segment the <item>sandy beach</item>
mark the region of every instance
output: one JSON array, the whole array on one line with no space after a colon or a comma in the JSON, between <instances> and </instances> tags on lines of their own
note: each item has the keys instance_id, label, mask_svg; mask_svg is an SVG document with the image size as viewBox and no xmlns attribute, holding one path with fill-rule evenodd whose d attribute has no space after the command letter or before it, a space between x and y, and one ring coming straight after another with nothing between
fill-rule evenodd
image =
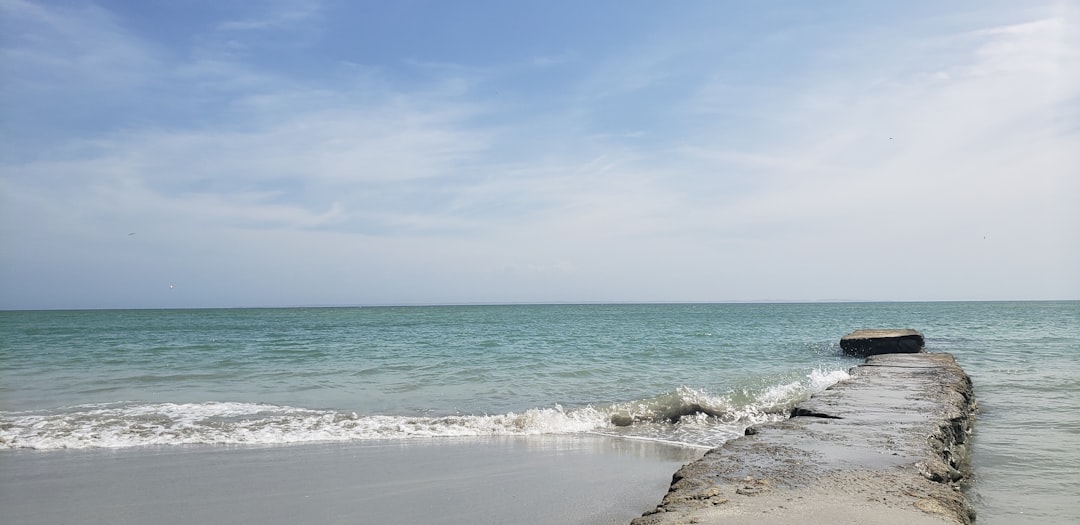
<instances>
[{"instance_id":1,"label":"sandy beach","mask_svg":"<svg viewBox=\"0 0 1080 525\"><path fill-rule=\"evenodd\" d=\"M650 508L666 491L674 470L700 456L704 450L640 441L585 435L454 439L258 447L177 446L116 450L49 451L19 451L0 454L0 503L6 524L105 523L111 524L270 523L424 523L473 524L477 523L602 524L626 523Z\"/></svg>"}]
</instances>

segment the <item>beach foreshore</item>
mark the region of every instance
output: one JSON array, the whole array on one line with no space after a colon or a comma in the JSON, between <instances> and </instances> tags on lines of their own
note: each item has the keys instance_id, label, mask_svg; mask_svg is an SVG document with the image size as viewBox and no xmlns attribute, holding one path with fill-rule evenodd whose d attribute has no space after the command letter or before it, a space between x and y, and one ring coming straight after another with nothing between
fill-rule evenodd
<instances>
[{"instance_id":1,"label":"beach foreshore","mask_svg":"<svg viewBox=\"0 0 1080 525\"><path fill-rule=\"evenodd\" d=\"M63 523L140 524L292 524L296 523L463 524L625 524L649 508L665 491L672 471L702 455L702 449L592 435L422 439L276 446L180 446L46 451L22 450L0 452L0 507L5 525L30 525Z\"/></svg>"},{"instance_id":2,"label":"beach foreshore","mask_svg":"<svg viewBox=\"0 0 1080 525\"><path fill-rule=\"evenodd\" d=\"M908 525L972 522L973 513L960 488L968 476L966 444L975 406L970 379L948 353L878 355L852 370L852 377L798 405L791 419L748 429L748 434L709 451L660 443L591 435L421 439L278 446L176 446L50 451L23 450L0 452L0 503L7 524L33 524L72 522L124 524L147 523L531 523L669 525L680 524L870 523Z\"/></svg>"},{"instance_id":3,"label":"beach foreshore","mask_svg":"<svg viewBox=\"0 0 1080 525\"><path fill-rule=\"evenodd\" d=\"M853 370L852 377L798 405L789 420L749 429L746 436L728 442L679 470L660 505L633 521L633 525L715 524L868 523L907 525L953 523L970 524L975 516L960 487L968 477L967 438L973 422L975 402L970 379L950 354L915 353L875 355Z\"/></svg>"}]
</instances>

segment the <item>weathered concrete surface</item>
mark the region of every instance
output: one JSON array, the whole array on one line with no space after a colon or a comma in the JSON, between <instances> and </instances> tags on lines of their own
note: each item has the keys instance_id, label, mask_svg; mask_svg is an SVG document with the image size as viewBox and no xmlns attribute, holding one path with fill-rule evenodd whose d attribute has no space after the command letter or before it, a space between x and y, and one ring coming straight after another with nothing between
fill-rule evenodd
<instances>
[{"instance_id":1,"label":"weathered concrete surface","mask_svg":"<svg viewBox=\"0 0 1080 525\"><path fill-rule=\"evenodd\" d=\"M788 420L747 430L747 435L710 451L701 459L685 466L676 473L668 493L656 509L633 521L634 525L667 525L680 524L893 523L907 525L953 523L970 524L975 516L959 487L968 475L966 444L976 406L970 380L950 354L917 353L873 356L852 371L852 377L800 404Z\"/></svg>"},{"instance_id":2,"label":"weathered concrete surface","mask_svg":"<svg viewBox=\"0 0 1080 525\"><path fill-rule=\"evenodd\" d=\"M915 353L923 351L925 342L922 333L912 329L869 329L865 330L858 330L842 337L840 343L841 349L847 354L862 357L881 354L900 353Z\"/></svg>"}]
</instances>

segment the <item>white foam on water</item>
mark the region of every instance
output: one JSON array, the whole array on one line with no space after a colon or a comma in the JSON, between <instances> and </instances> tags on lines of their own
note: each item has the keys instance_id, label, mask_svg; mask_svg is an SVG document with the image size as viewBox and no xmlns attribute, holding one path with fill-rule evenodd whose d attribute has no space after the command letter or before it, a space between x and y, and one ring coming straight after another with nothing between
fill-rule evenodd
<instances>
[{"instance_id":1,"label":"white foam on water","mask_svg":"<svg viewBox=\"0 0 1080 525\"><path fill-rule=\"evenodd\" d=\"M698 446L716 446L740 434L748 426L785 418L794 404L850 376L845 371L814 370L804 380L775 385L755 393L745 393L740 403L731 394L721 395L687 387L646 399L600 406L589 406L567 409L560 405L494 415L460 415L437 417L416 417L389 415L359 415L355 413L253 403L221 402L193 403L140 403L81 405L60 410L0 413L0 448L66 449L93 448L120 448L157 445L203 444L277 444L411 438L596 433Z\"/></svg>"},{"instance_id":2,"label":"white foam on water","mask_svg":"<svg viewBox=\"0 0 1080 525\"><path fill-rule=\"evenodd\" d=\"M180 404L89 405L69 408L61 413L22 412L0 414L0 447L46 449L75 448L119 448L153 445L201 444L271 444L427 437L559 434L591 431L609 424L603 415L589 407L568 411L560 407L531 409L519 414L449 416L435 418L376 415L362 416L352 413L261 404L213 402Z\"/></svg>"},{"instance_id":3,"label":"white foam on water","mask_svg":"<svg viewBox=\"0 0 1080 525\"><path fill-rule=\"evenodd\" d=\"M843 380L851 379L852 376L846 371L842 370L833 370L829 371L818 369L814 369L808 376L812 393L820 392Z\"/></svg>"}]
</instances>

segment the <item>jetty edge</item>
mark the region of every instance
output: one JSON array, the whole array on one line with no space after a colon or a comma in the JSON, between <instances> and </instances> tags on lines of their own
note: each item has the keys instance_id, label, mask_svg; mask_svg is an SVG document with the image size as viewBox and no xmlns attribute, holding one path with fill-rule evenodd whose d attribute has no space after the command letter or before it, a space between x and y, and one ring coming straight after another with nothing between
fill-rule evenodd
<instances>
[{"instance_id":1,"label":"jetty edge","mask_svg":"<svg viewBox=\"0 0 1080 525\"><path fill-rule=\"evenodd\" d=\"M976 408L971 380L949 353L919 353L876 354L851 370L851 377L797 405L788 420L748 428L745 435L707 452L701 459L686 465L674 474L668 493L657 507L634 520L631 525L720 524L814 524L867 523L909 525L971 524L976 516L960 487L970 476L967 447Z\"/></svg>"}]
</instances>

